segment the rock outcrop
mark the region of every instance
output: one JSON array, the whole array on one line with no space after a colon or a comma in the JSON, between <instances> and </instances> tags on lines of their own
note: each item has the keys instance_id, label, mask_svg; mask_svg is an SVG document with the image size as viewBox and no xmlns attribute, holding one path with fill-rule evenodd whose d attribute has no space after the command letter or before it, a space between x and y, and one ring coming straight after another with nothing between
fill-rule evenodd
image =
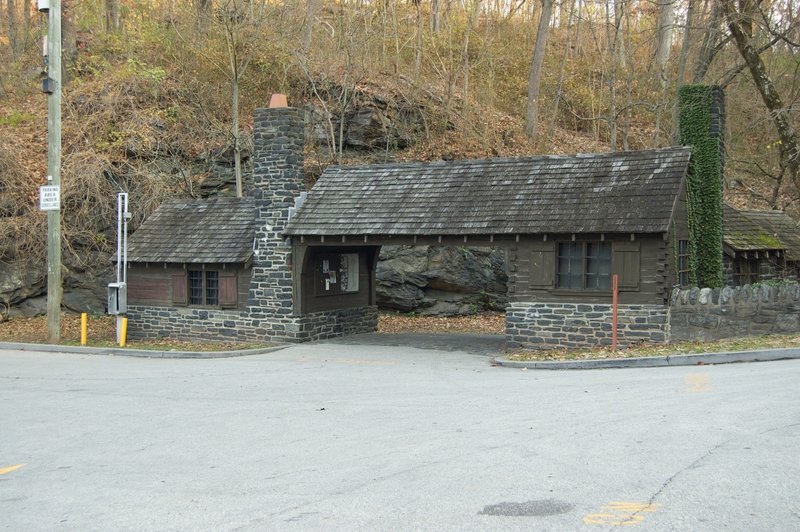
<instances>
[{"instance_id":1,"label":"rock outcrop","mask_svg":"<svg viewBox=\"0 0 800 532\"><path fill-rule=\"evenodd\" d=\"M376 272L377 284L377 300L379 308L409 312L417 312L424 315L464 315L486 310L504 310L506 302L506 280L504 254L502 249L425 246L383 246Z\"/></svg>"}]
</instances>

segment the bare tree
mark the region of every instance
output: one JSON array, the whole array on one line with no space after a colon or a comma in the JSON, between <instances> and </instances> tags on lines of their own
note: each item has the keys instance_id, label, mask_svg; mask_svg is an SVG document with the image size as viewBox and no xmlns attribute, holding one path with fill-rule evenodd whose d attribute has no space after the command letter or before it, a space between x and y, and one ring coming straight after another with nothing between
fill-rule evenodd
<instances>
[{"instance_id":1,"label":"bare tree","mask_svg":"<svg viewBox=\"0 0 800 532\"><path fill-rule=\"evenodd\" d=\"M77 41L76 10L77 0L62 0L62 15L61 19L62 39L62 79L63 83L67 83L69 79L69 68L74 64L78 54Z\"/></svg>"},{"instance_id":2,"label":"bare tree","mask_svg":"<svg viewBox=\"0 0 800 532\"><path fill-rule=\"evenodd\" d=\"M303 46L303 52L306 53L310 50L312 42L314 25L321 6L321 0L306 0L306 5L305 18L303 26L303 38L302 42Z\"/></svg>"},{"instance_id":3,"label":"bare tree","mask_svg":"<svg viewBox=\"0 0 800 532\"><path fill-rule=\"evenodd\" d=\"M108 33L116 33L122 31L122 24L120 8L120 0L105 0L105 28Z\"/></svg>"},{"instance_id":4,"label":"bare tree","mask_svg":"<svg viewBox=\"0 0 800 532\"><path fill-rule=\"evenodd\" d=\"M14 0L7 0L6 8L7 20L7 30L11 54L12 60L16 58L19 54L18 31L16 17L16 5Z\"/></svg>"},{"instance_id":5,"label":"bare tree","mask_svg":"<svg viewBox=\"0 0 800 532\"><path fill-rule=\"evenodd\" d=\"M528 83L527 110L526 116L525 131L529 138L535 141L538 118L539 108L539 100L542 68L546 49L546 45L549 32L553 6L553 0L541 0L542 6L532 58L531 68Z\"/></svg>"},{"instance_id":6,"label":"bare tree","mask_svg":"<svg viewBox=\"0 0 800 532\"><path fill-rule=\"evenodd\" d=\"M655 46L654 55L654 65L658 73L662 79L666 84L665 73L669 61L672 42L672 37L674 25L674 4L675 0L661 0L659 3L659 10L657 24L657 36L654 42Z\"/></svg>"},{"instance_id":7,"label":"bare tree","mask_svg":"<svg viewBox=\"0 0 800 532\"><path fill-rule=\"evenodd\" d=\"M568 28L567 35L567 39L564 44L562 56L558 66L558 80L555 95L553 99L553 107L546 131L546 138L549 143L552 140L556 122L558 118L560 109L560 104L563 97L566 68L567 60L571 53L573 46L573 32L569 30L573 25L573 21L577 17L577 22L574 26L575 28L574 37L576 41L579 35L580 23L580 2L571 0L566 27ZM577 6L578 14L574 14Z\"/></svg>"},{"instance_id":8,"label":"bare tree","mask_svg":"<svg viewBox=\"0 0 800 532\"><path fill-rule=\"evenodd\" d=\"M231 116L230 133L233 150L236 193L237 197L242 197L243 190L241 162L240 99L241 83L256 52L256 46L258 42L257 33L262 24L265 8L263 4L257 10L253 8L251 0L224 0L212 12L210 0L197 0L194 4L198 16L197 24L204 29L205 39L195 40L182 35L183 40L190 44L196 53L226 77L230 84L230 100Z\"/></svg>"},{"instance_id":9,"label":"bare tree","mask_svg":"<svg viewBox=\"0 0 800 532\"><path fill-rule=\"evenodd\" d=\"M780 163L797 191L800 191L800 141L792 123L792 118L789 111L768 72L766 65L752 42L754 21L756 16L755 5L748 0L741 0L739 10L737 10L733 0L720 0L727 23L739 52L746 64L751 74L753 82L769 112L780 141Z\"/></svg>"},{"instance_id":10,"label":"bare tree","mask_svg":"<svg viewBox=\"0 0 800 532\"><path fill-rule=\"evenodd\" d=\"M431 31L435 34L439 33L441 24L440 9L440 0L432 0L431 13Z\"/></svg>"}]
</instances>

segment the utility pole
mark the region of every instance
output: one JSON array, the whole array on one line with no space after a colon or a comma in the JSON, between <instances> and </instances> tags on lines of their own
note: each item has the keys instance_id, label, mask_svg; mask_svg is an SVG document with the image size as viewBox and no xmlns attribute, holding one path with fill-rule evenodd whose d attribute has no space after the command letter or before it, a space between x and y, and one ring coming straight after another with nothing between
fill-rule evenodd
<instances>
[{"instance_id":1,"label":"utility pole","mask_svg":"<svg viewBox=\"0 0 800 532\"><path fill-rule=\"evenodd\" d=\"M62 297L61 248L60 176L61 164L61 48L61 0L49 0L48 50L47 67L48 84L52 90L48 96L48 184L57 187L59 208L47 211L48 221L47 250L48 261L47 294L48 343L60 343L60 314Z\"/></svg>"}]
</instances>

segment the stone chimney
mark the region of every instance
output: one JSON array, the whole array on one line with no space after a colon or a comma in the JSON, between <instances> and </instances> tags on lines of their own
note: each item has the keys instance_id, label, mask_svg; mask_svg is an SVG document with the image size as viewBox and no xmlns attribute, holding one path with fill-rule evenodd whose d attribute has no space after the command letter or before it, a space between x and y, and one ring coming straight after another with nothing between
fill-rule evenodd
<instances>
[{"instance_id":1,"label":"stone chimney","mask_svg":"<svg viewBox=\"0 0 800 532\"><path fill-rule=\"evenodd\" d=\"M267 206L276 209L293 206L295 197L305 190L303 148L304 150L304 116L302 110L285 106L256 109L254 115L253 194L257 200L263 200ZM273 95L270 105L279 105L287 100L281 95Z\"/></svg>"},{"instance_id":2,"label":"stone chimney","mask_svg":"<svg viewBox=\"0 0 800 532\"><path fill-rule=\"evenodd\" d=\"M720 173L724 175L724 155L725 147L724 142L725 138L725 97L723 89L718 86L711 86L711 106L710 113L709 136L717 138L719 142L719 155Z\"/></svg>"},{"instance_id":3,"label":"stone chimney","mask_svg":"<svg viewBox=\"0 0 800 532\"><path fill-rule=\"evenodd\" d=\"M258 328L258 323L267 324L268 337L285 338L285 325L290 322L293 310L292 287L291 246L283 240L282 233L288 221L290 208L294 206L295 200L305 189L303 149L304 145L304 115L300 109L286 107L286 96L276 95L270 100L271 107L266 109L255 109L254 116L253 189L250 193L256 200L257 220L248 304L248 312Z\"/></svg>"},{"instance_id":4,"label":"stone chimney","mask_svg":"<svg viewBox=\"0 0 800 532\"><path fill-rule=\"evenodd\" d=\"M723 285L723 251L722 238L724 139L725 113L724 94L721 88L716 86L688 85L679 88L679 134L681 144L691 146L692 152L687 179L690 266L693 274L690 278L701 287L715 288Z\"/></svg>"}]
</instances>

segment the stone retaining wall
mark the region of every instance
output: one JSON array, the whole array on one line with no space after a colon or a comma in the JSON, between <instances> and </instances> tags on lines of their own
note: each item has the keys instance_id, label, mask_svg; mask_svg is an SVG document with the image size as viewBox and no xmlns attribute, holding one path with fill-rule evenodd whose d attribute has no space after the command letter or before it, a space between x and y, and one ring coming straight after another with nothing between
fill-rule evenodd
<instances>
[{"instance_id":1,"label":"stone retaining wall","mask_svg":"<svg viewBox=\"0 0 800 532\"><path fill-rule=\"evenodd\" d=\"M586 347L612 345L612 306L607 304L590 304L515 302L506 307L506 339L508 348L524 348L547 349ZM618 309L618 345L622 347L637 342L659 343L667 340L668 311L663 305L620 305Z\"/></svg>"},{"instance_id":2,"label":"stone retaining wall","mask_svg":"<svg viewBox=\"0 0 800 532\"><path fill-rule=\"evenodd\" d=\"M166 337L187 340L205 339L215 341L225 340L251 342L297 342L312 341L346 335L374 332L378 321L378 311L376 306L359 307L295 316L281 316L209 309L174 307L156 307L134 306L128 308L129 334L130 339L154 339Z\"/></svg>"},{"instance_id":3,"label":"stone retaining wall","mask_svg":"<svg viewBox=\"0 0 800 532\"><path fill-rule=\"evenodd\" d=\"M773 285L758 284L738 287L726 287L721 289L695 288L688 290L675 289L671 295L670 321L670 341L708 341L726 338L768 334L773 333L800 333L800 285L794 283Z\"/></svg>"}]
</instances>

